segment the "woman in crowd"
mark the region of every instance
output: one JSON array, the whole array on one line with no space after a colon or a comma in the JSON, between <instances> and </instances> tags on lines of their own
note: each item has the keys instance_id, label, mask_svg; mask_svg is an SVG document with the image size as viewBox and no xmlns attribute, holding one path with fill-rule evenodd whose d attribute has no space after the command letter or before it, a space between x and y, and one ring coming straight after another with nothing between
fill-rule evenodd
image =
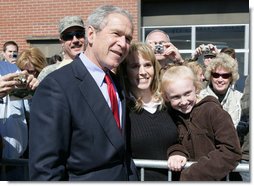
<instances>
[{"instance_id":1,"label":"woman in crowd","mask_svg":"<svg viewBox=\"0 0 254 186\"><path fill-rule=\"evenodd\" d=\"M120 71L123 78L124 76L124 83L129 100L128 101L128 106L127 123L129 127L129 141L133 159L142 159L165 160L167 159L166 152L168 147L178 142L177 141L178 136L177 129L168 112L167 108L164 103L160 90L159 70L160 66L156 59L153 51L150 46L144 43L133 43L130 48L130 51L125 61L120 66ZM145 169L145 181L167 181L168 177L168 170L164 169Z\"/></svg>"},{"instance_id":2,"label":"woman in crowd","mask_svg":"<svg viewBox=\"0 0 254 186\"><path fill-rule=\"evenodd\" d=\"M241 158L241 151L239 142L236 131L233 125L232 120L227 112L222 109L220 104L216 98L212 96L208 96L202 99L198 99L198 93L200 90L200 82L189 67L183 65L181 66L174 66L166 70L162 76L161 85L163 94L165 101L169 102L172 108L172 116L178 128L179 136L179 143L168 148L168 165L171 170L176 171L181 171L180 181L210 181L223 180L227 174L235 168ZM182 169L187 161L195 161L189 168Z\"/></svg>"},{"instance_id":3,"label":"woman in crowd","mask_svg":"<svg viewBox=\"0 0 254 186\"><path fill-rule=\"evenodd\" d=\"M29 75L33 76L34 78L35 83L36 87L38 86L39 82L37 79L38 76L40 72L47 64L46 59L43 53L37 48L32 47L27 49L26 49L20 53L20 54L17 59L16 64L19 68L22 71L26 71L26 75L23 78L24 81L26 80ZM27 89L25 82L22 83L24 83L24 86L20 86L20 87L12 91L11 94L12 95L18 98L29 99L31 98L34 92L35 88L31 90L32 89ZM29 104L31 104L31 100L29 100Z\"/></svg>"},{"instance_id":4,"label":"woman in crowd","mask_svg":"<svg viewBox=\"0 0 254 186\"><path fill-rule=\"evenodd\" d=\"M27 71L27 76L26 74L25 79L29 76L33 76L36 81L36 86L38 86L39 82L37 78L42 69L47 66L47 62L45 57L43 53L37 48L33 47L30 47L30 48L23 50L18 57L16 64L22 71ZM28 127L29 129L30 114L30 110L32 102L32 97L34 93L35 89L31 90L32 89L27 89L27 85L14 90L11 94L12 95L19 98L23 98L26 110L26 118ZM24 158L28 158L29 154L28 153L29 150L28 147L24 154Z\"/></svg>"},{"instance_id":5,"label":"woman in crowd","mask_svg":"<svg viewBox=\"0 0 254 186\"><path fill-rule=\"evenodd\" d=\"M22 70L25 70L30 74L34 75L34 77L38 77L39 74L43 68L47 66L47 62L45 57L43 53L37 48L32 47L27 49L26 49L19 54L21 55L19 55L16 63L18 67Z\"/></svg>"},{"instance_id":6,"label":"woman in crowd","mask_svg":"<svg viewBox=\"0 0 254 186\"><path fill-rule=\"evenodd\" d=\"M235 83L239 79L238 66L237 62L231 57L228 54L222 53L217 54L216 58L213 58L209 64L206 69L205 76L208 81L208 86L199 93L202 98L208 95L211 95L217 98L221 104L224 110L229 113L233 121L235 127L237 127L241 117L241 101L242 93L238 91L233 88Z\"/></svg>"}]
</instances>

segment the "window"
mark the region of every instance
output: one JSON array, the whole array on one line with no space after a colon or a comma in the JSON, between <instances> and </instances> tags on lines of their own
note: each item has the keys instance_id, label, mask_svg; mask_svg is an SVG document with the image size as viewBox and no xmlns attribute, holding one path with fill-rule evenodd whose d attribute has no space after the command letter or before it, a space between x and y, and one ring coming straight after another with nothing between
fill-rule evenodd
<instances>
[{"instance_id":1,"label":"window","mask_svg":"<svg viewBox=\"0 0 254 186\"><path fill-rule=\"evenodd\" d=\"M238 90L242 91L244 86L244 80L248 74L249 68L249 24L232 24L228 25L222 24L224 25L202 25L180 26L167 26L145 27L142 28L142 41L144 41L147 34L151 31L155 29L160 29L166 32L170 37L171 41L179 50L183 58L190 58L192 53L194 52L196 47L197 47L201 44L208 44L210 43L216 45L218 49L225 47L235 48L237 58L239 65L239 70L240 78L237 82L236 87Z\"/></svg>"}]
</instances>

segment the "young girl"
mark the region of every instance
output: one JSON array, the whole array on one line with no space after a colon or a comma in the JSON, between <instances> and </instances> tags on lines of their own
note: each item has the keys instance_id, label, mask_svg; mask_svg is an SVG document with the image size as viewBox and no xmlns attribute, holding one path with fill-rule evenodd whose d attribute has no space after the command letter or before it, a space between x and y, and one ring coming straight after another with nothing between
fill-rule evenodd
<instances>
[{"instance_id":1,"label":"young girl","mask_svg":"<svg viewBox=\"0 0 254 186\"><path fill-rule=\"evenodd\" d=\"M161 78L162 90L165 100L169 102L172 108L172 116L178 127L179 135L179 143L168 148L168 166L173 171L182 171L181 173L180 180L191 181L208 181L223 180L227 174L233 170L237 165L241 157L241 151L238 137L230 116L227 112L223 110L217 99L211 96L207 96L201 100L198 99L197 95L200 89L200 84L193 72L188 66L173 66L165 71ZM188 168L182 169L187 161L192 161L196 162Z\"/></svg>"}]
</instances>

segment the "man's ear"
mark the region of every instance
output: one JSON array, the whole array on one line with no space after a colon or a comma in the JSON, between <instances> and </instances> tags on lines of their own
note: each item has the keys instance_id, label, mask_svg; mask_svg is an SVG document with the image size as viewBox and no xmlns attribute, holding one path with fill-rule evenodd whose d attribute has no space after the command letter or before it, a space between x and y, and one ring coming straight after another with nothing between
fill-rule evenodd
<instances>
[{"instance_id":1,"label":"man's ear","mask_svg":"<svg viewBox=\"0 0 254 186\"><path fill-rule=\"evenodd\" d=\"M59 41L62 47L64 46L64 40L62 40L59 36Z\"/></svg>"},{"instance_id":2,"label":"man's ear","mask_svg":"<svg viewBox=\"0 0 254 186\"><path fill-rule=\"evenodd\" d=\"M87 39L88 43L93 43L96 36L96 32L93 26L89 25L89 27L88 25L86 30L87 34Z\"/></svg>"}]
</instances>

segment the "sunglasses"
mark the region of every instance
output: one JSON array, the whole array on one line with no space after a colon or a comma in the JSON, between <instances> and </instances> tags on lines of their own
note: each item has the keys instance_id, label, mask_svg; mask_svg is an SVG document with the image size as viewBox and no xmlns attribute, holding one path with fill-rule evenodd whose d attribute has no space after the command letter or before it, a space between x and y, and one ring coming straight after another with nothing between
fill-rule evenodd
<instances>
[{"instance_id":1,"label":"sunglasses","mask_svg":"<svg viewBox=\"0 0 254 186\"><path fill-rule=\"evenodd\" d=\"M211 74L213 78L217 78L222 77L223 79L227 79L231 77L233 75L231 73L227 73L221 74L217 73L213 73Z\"/></svg>"},{"instance_id":2,"label":"sunglasses","mask_svg":"<svg viewBox=\"0 0 254 186\"><path fill-rule=\"evenodd\" d=\"M85 36L85 32L83 31L75 31L73 32L68 32L61 35L61 37L64 41L68 41L72 40L74 36L78 39L86 37Z\"/></svg>"}]
</instances>

